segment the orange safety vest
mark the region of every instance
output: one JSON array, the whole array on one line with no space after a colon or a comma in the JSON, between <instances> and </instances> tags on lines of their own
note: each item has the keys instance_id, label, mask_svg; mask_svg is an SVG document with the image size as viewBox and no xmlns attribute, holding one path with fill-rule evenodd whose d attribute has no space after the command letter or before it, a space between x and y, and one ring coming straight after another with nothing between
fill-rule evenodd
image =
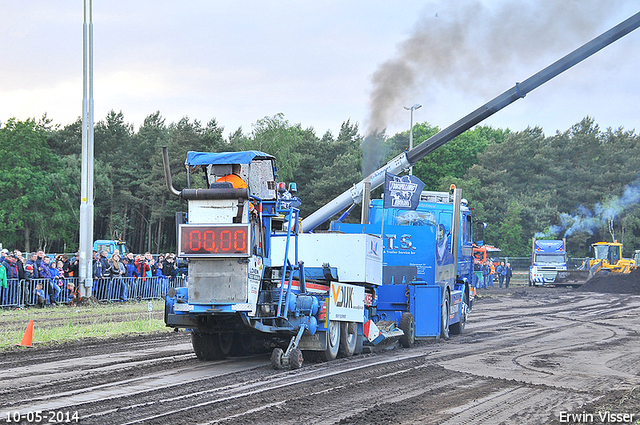
<instances>
[{"instance_id":1,"label":"orange safety vest","mask_svg":"<svg viewBox=\"0 0 640 425\"><path fill-rule=\"evenodd\" d=\"M246 188L248 187L245 181L239 176L235 174L231 174L219 178L215 181L218 182L228 182L232 183L233 188Z\"/></svg>"}]
</instances>

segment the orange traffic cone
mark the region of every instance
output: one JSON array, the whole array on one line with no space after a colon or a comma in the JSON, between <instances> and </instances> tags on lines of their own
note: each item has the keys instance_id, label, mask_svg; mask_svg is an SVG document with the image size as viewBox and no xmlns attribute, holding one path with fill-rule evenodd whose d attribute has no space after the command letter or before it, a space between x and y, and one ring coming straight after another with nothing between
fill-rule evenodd
<instances>
[{"instance_id":1,"label":"orange traffic cone","mask_svg":"<svg viewBox=\"0 0 640 425\"><path fill-rule=\"evenodd\" d=\"M20 344L15 344L18 346L32 347L33 326L34 324L33 320L29 320L28 325L21 342Z\"/></svg>"}]
</instances>

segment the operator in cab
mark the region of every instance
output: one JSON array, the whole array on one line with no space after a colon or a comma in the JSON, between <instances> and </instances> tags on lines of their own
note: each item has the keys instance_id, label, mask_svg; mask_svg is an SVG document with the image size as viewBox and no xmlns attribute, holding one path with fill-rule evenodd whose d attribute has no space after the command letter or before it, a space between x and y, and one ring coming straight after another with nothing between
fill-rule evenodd
<instances>
[{"instance_id":1,"label":"operator in cab","mask_svg":"<svg viewBox=\"0 0 640 425\"><path fill-rule=\"evenodd\" d=\"M221 177L216 180L216 183L227 182L231 183L234 189L246 188L248 187L246 182L240 177L241 168L241 164L232 164L232 173Z\"/></svg>"}]
</instances>

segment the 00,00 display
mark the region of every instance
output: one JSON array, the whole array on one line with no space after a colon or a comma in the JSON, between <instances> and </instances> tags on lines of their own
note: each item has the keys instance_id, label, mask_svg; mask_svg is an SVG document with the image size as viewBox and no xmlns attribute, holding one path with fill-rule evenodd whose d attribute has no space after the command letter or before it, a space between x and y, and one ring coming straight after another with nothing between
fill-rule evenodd
<instances>
[{"instance_id":1,"label":"00,00 display","mask_svg":"<svg viewBox=\"0 0 640 425\"><path fill-rule=\"evenodd\" d=\"M222 256L233 254L248 254L248 226L195 226L183 225L180 232L181 240L181 255L188 255L211 256L218 255Z\"/></svg>"}]
</instances>

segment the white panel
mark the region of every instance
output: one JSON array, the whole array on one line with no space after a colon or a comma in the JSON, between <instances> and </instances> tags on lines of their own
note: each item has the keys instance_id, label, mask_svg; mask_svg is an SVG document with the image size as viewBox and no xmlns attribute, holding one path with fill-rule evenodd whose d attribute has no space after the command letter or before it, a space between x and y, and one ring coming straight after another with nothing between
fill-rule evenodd
<instances>
[{"instance_id":1,"label":"white panel","mask_svg":"<svg viewBox=\"0 0 640 425\"><path fill-rule=\"evenodd\" d=\"M300 234L299 239L299 260L303 261L306 267L321 267L325 262L337 268L340 282L365 283L382 285L382 252L383 244L380 237L364 234L318 233L316 234ZM272 264L283 264L286 240L284 237L273 237L272 242ZM294 249L294 242L292 237L289 255L289 261L293 264L295 260Z\"/></svg>"},{"instance_id":2,"label":"white panel","mask_svg":"<svg viewBox=\"0 0 640 425\"><path fill-rule=\"evenodd\" d=\"M189 200L188 220L190 224L209 223L232 223L233 217L237 216L237 200L224 199L226 200Z\"/></svg>"}]
</instances>

